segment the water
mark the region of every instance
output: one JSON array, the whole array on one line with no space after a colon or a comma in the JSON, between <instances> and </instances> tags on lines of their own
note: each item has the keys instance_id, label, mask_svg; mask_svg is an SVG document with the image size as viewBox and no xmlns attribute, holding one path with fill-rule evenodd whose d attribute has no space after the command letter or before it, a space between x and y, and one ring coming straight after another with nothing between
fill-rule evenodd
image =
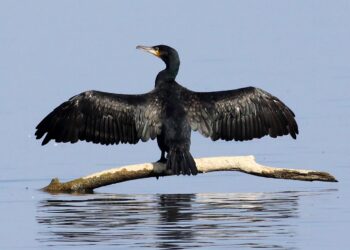
<instances>
[{"instance_id":1,"label":"water","mask_svg":"<svg viewBox=\"0 0 350 250\"><path fill-rule=\"evenodd\" d=\"M70 1L51 2L45 1L18 2L5 0L0 2L0 132L0 249L191 249L348 249L348 229L350 222L350 158L349 149L350 103L349 99L350 65L349 1L232 1L180 1L168 2L165 12L163 1L108 1L79 3ZM253 154L259 163L272 166L326 171L336 176L339 183L304 182L270 179L233 172L222 172L199 175L195 177L171 177L136 180L97 189L95 193L83 195L50 194L39 191L55 177L66 181L108 168L157 160L160 154L155 142L109 147L85 143L69 144L49 144L43 148L33 137L35 125L53 108L75 94L91 89L123 93L139 93L148 91L152 88L155 75L163 66L159 60L134 49L137 44L151 45L161 43L172 45L180 52L181 64L178 81L190 89L205 91L230 89L251 85L260 87L276 95L294 110L300 129L297 141L285 136L277 139L265 138L242 143L234 142L212 142L195 132L192 137L191 153L196 157L243 155Z\"/></svg>"},{"instance_id":2,"label":"water","mask_svg":"<svg viewBox=\"0 0 350 250\"><path fill-rule=\"evenodd\" d=\"M167 182L167 177L159 182L157 190L165 189L164 193L156 193L153 187L148 188L136 183L129 182L128 188L130 193L122 192L117 185L106 188L107 193L97 191L93 194L75 195L60 194L51 195L32 188L31 186L44 186L49 180L13 180L1 183L2 196L0 201L1 219L4 230L1 236L1 244L4 249L83 249L187 249L191 248L206 249L254 249L258 248L275 249L347 249L347 228L349 223L348 192L343 186L320 183L308 183L291 181L267 180L257 177L226 175L196 177L210 184L210 179L215 179L218 183L216 188L207 188L200 186L203 191L224 189L228 192L196 193L187 193L180 188L181 193L165 193L174 191L172 187L164 187L162 181ZM132 194L139 188L143 188L144 194ZM232 184L232 179L237 184L231 188L224 187L228 183ZM264 191L249 192L259 188ZM169 182L176 181L173 177ZM220 182L227 183L221 186Z\"/></svg>"},{"instance_id":3,"label":"water","mask_svg":"<svg viewBox=\"0 0 350 250\"><path fill-rule=\"evenodd\" d=\"M169 249L183 249L209 247L215 248L220 247L226 248L235 247L242 249L262 248L271 249L297 249L299 239L297 222L301 219L299 211L301 200L306 198L318 199L318 196L328 195L336 190L324 190L315 192L296 192L292 191L269 193L223 193L132 195L122 195L104 194L76 197L62 197L45 199L39 202L36 220L40 224L38 238L41 246L79 246L83 247L97 245L123 249L131 247Z\"/></svg>"}]
</instances>

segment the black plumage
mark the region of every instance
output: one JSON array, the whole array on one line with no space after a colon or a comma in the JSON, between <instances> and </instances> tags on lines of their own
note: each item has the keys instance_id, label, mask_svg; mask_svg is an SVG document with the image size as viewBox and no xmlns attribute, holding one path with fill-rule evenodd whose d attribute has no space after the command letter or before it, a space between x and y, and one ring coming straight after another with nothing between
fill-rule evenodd
<instances>
[{"instance_id":1,"label":"black plumage","mask_svg":"<svg viewBox=\"0 0 350 250\"><path fill-rule=\"evenodd\" d=\"M135 144L140 140L144 142L156 138L161 152L161 159L174 174L195 175L197 171L196 165L190 151L190 142L191 130L198 131L205 137L209 137L214 141L220 139L228 141L233 140L240 141L249 140L267 135L274 137L290 134L295 140L298 133L298 128L294 113L284 103L274 96L258 88L250 87L226 91L210 92L195 92L187 89L176 82L175 78L178 72L180 61L176 50L168 46L160 45L152 47L139 46L137 47L153 54L162 59L166 63L166 68L158 73L153 90L145 94L135 95L114 94L96 91L86 91L71 98L57 107L37 125L35 134L37 139L44 137L42 145L46 144L51 140L74 143L80 140L107 145L111 144L128 143Z\"/></svg>"}]
</instances>

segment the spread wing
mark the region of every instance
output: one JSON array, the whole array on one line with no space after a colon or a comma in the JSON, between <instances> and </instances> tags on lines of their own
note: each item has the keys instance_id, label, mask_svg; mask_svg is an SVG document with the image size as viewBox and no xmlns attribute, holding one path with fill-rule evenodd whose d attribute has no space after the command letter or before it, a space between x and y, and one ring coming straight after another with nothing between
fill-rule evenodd
<instances>
[{"instance_id":1,"label":"spread wing","mask_svg":"<svg viewBox=\"0 0 350 250\"><path fill-rule=\"evenodd\" d=\"M138 95L132 95L114 94L95 91L87 91L73 97L56 108L49 114L37 125L35 134L37 139L39 139L46 135L41 145L46 145L51 139L57 142L69 142L74 143L80 140L108 145L109 144L128 143L135 144L140 140L145 141L156 138L161 129L161 104L154 96L157 94L153 91L146 94Z\"/></svg>"},{"instance_id":2,"label":"spread wing","mask_svg":"<svg viewBox=\"0 0 350 250\"><path fill-rule=\"evenodd\" d=\"M214 92L197 92L187 91L184 95L188 119L192 129L197 130L204 136L209 137L213 140L223 139L224 140L235 140L237 141L250 140L254 138L260 138L266 135L274 137L290 134L295 140L298 133L298 128L293 111L290 109L281 101L276 97L260 89L252 87L233 90Z\"/></svg>"}]
</instances>

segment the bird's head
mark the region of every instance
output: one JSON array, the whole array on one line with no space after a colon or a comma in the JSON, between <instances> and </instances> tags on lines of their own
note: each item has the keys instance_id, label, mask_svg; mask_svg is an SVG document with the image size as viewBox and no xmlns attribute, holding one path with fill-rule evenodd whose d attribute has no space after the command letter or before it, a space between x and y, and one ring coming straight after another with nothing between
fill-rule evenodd
<instances>
[{"instance_id":1,"label":"bird's head","mask_svg":"<svg viewBox=\"0 0 350 250\"><path fill-rule=\"evenodd\" d=\"M178 54L176 50L166 45L159 45L148 47L150 46L142 46L140 45L135 48L140 49L141 49L154 55L158 57L164 61L167 66L167 67L174 64L179 64L179 58Z\"/></svg>"}]
</instances>

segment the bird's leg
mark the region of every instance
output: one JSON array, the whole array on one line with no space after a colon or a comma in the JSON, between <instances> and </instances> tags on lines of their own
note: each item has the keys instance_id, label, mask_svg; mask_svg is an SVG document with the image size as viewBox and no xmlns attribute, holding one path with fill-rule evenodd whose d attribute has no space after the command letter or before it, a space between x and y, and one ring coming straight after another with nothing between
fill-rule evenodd
<instances>
[{"instance_id":1,"label":"bird's leg","mask_svg":"<svg viewBox=\"0 0 350 250\"><path fill-rule=\"evenodd\" d=\"M165 156L165 151L162 150L161 153L161 158L156 162L163 163L165 164L167 161L166 157Z\"/></svg>"},{"instance_id":2,"label":"bird's leg","mask_svg":"<svg viewBox=\"0 0 350 250\"><path fill-rule=\"evenodd\" d=\"M162 150L161 153L161 158L156 162L161 163L162 163L166 164L167 160L165 156L165 151ZM162 175L157 175L156 178L158 180L160 176L164 176Z\"/></svg>"}]
</instances>

